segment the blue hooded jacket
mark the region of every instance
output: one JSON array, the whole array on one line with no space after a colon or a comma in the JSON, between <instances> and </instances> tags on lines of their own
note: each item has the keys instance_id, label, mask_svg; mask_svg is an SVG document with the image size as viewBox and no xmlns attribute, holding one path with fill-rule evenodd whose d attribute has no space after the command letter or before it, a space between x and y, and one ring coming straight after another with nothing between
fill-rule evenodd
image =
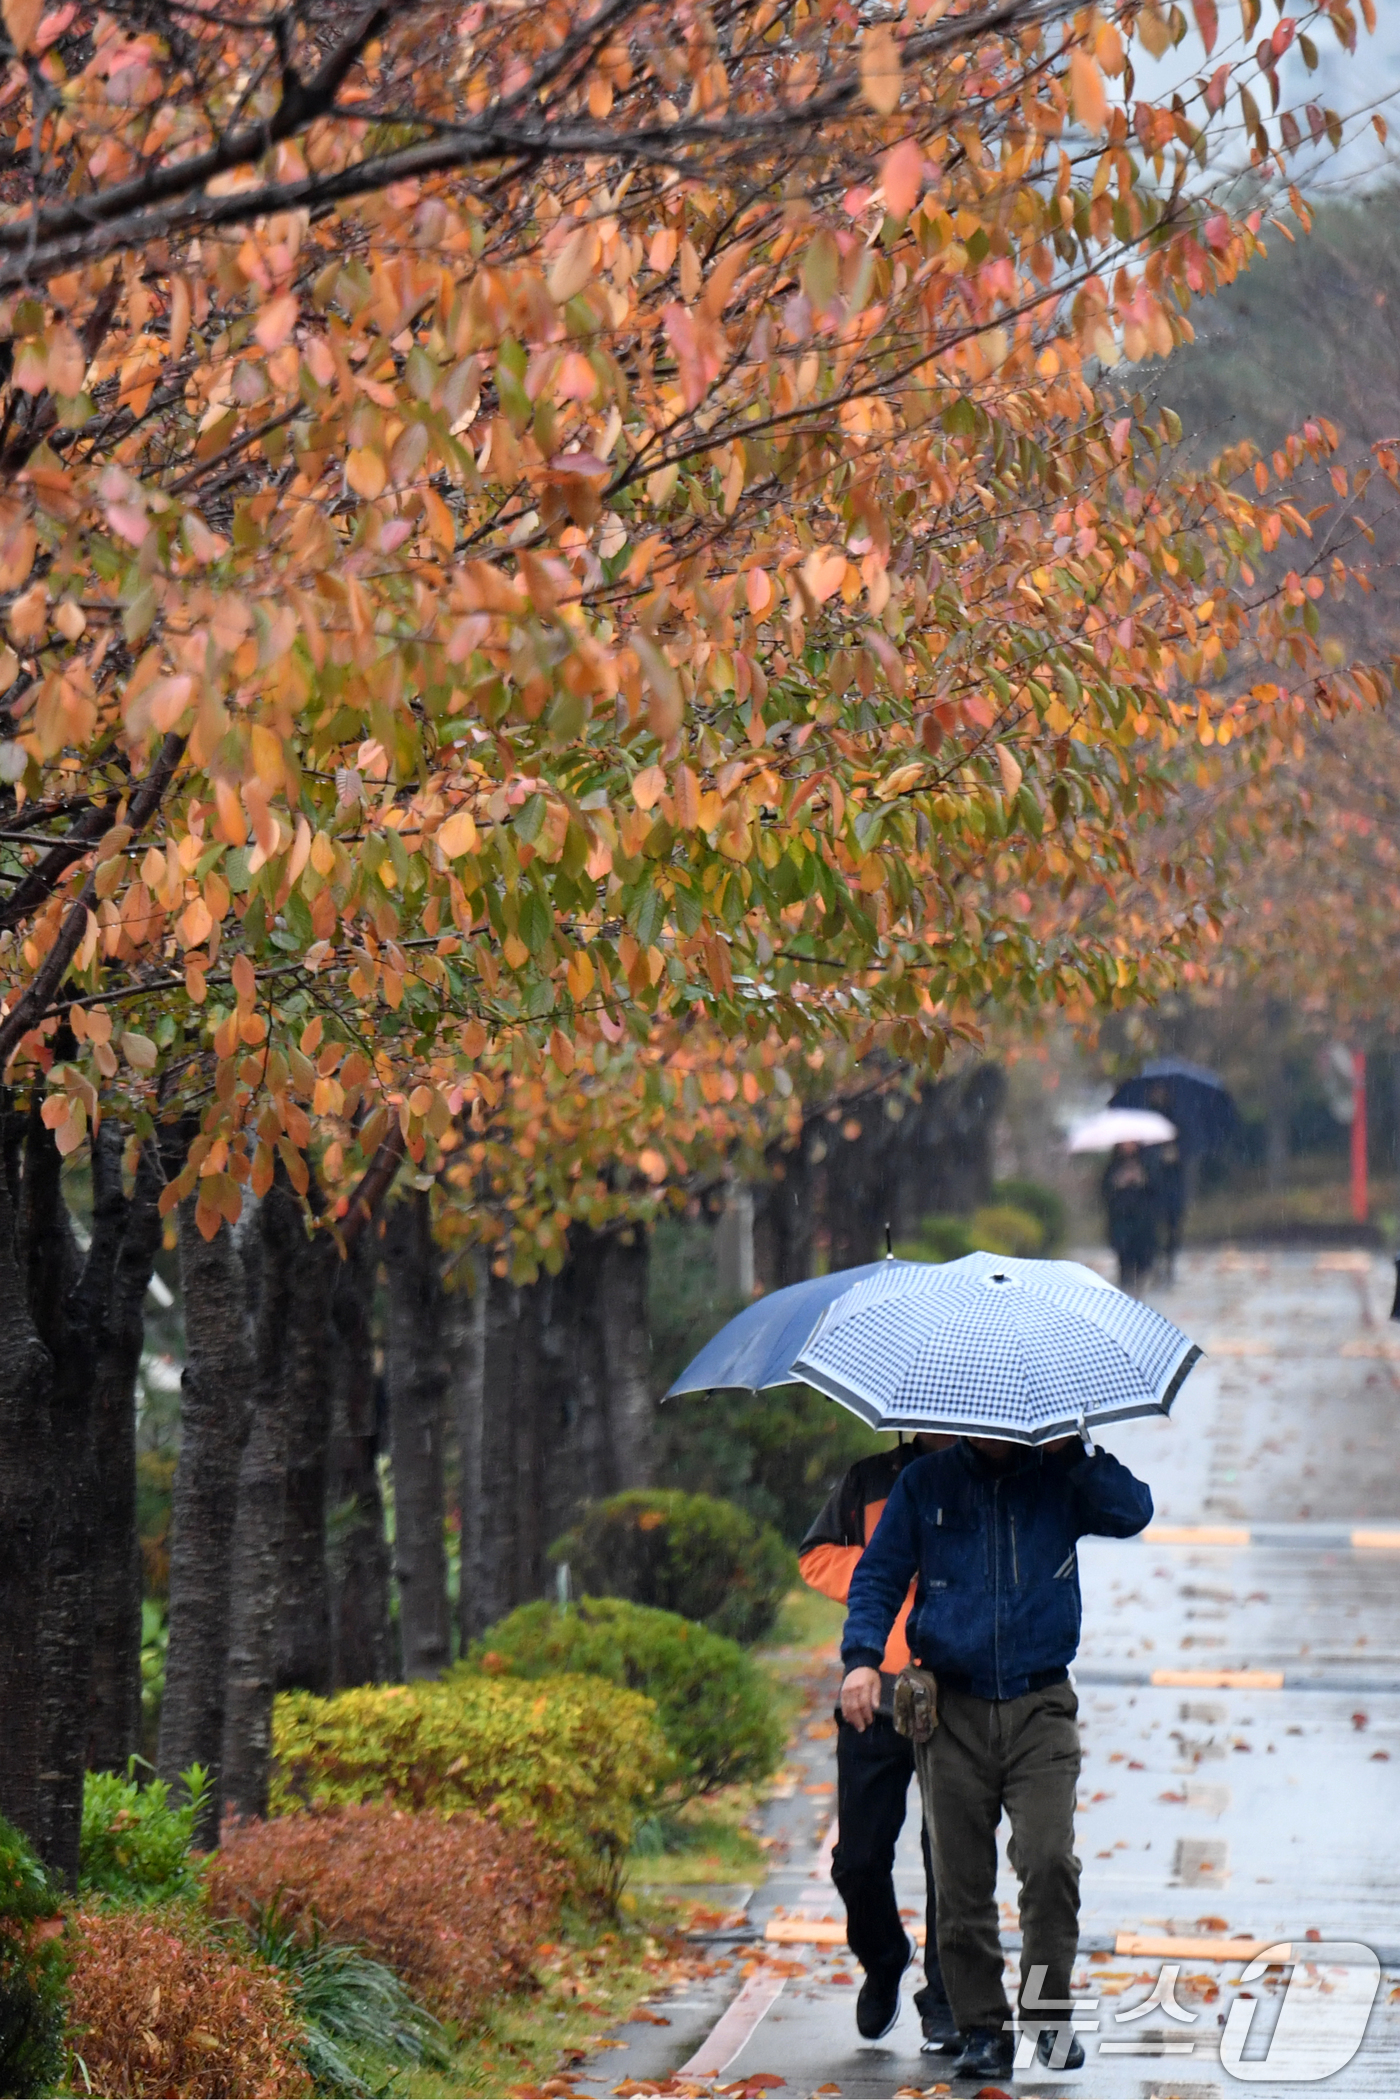
<instances>
[{"instance_id":1,"label":"blue hooded jacket","mask_svg":"<svg viewBox=\"0 0 1400 2100\"><path fill-rule=\"evenodd\" d=\"M1103 1450L1027 1451L1021 1464L996 1474L962 1437L951 1448L922 1457L901 1472L851 1581L841 1655L845 1668L879 1667L888 1634L915 1575L919 1579L908 1631L911 1654L945 1683L987 1699L1008 1700L1063 1677L1078 1648L1082 1611L1075 1544L1085 1534L1127 1538L1141 1531L1154 1513L1151 1492L1124 1465Z\"/></svg>"}]
</instances>

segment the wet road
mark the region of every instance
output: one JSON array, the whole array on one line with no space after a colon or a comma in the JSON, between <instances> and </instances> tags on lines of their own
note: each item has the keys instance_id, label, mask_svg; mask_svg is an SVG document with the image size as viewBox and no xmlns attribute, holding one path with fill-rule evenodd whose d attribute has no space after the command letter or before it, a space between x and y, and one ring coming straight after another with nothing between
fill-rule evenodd
<instances>
[{"instance_id":1,"label":"wet road","mask_svg":"<svg viewBox=\"0 0 1400 2100\"><path fill-rule=\"evenodd\" d=\"M1306 2090L1338 2095L1400 2094L1400 1328L1387 1320L1394 1275L1389 1263L1362 1253L1226 1253L1193 1254L1155 1301L1208 1349L1169 1421L1123 1424L1104 1439L1154 1489L1158 1517L1144 1540L1082 1548L1085 1631L1077 1670L1085 1753L1077 1841L1084 1868L1079 1995L1087 2064L1077 2075L1020 2070L1000 2089L1099 2100L1213 2100L1249 2086L1266 2100ZM841 1913L820 1851L831 1813L831 1731L818 1705L772 1819L788 1836L788 1857L747 1908L752 1930L783 1935L733 1947L740 1959L656 2010L671 2024L622 2030L625 2047L591 2063L578 2092L609 2093L625 2081L707 2091L764 2074L788 2093L836 2092L862 2100L947 2087L944 2062L922 2056L912 2005L883 2044L861 2045L852 2021L858 1974L838 1939ZM1358 2034L1374 1980L1364 1949L1377 1951L1385 1968L1359 2049L1345 2068L1315 2077L1342 2054L1349 2019ZM1247 1976L1240 1942L1298 1947L1298 1966ZM912 1922L919 1908L918 1825L911 1815L897 1877ZM1008 1951L1016 1946L1016 1885L1004 1861L999 1896ZM1257 2034L1240 2053L1236 2035L1251 2001ZM1307 1963L1306 1952L1346 1942L1354 1951Z\"/></svg>"}]
</instances>

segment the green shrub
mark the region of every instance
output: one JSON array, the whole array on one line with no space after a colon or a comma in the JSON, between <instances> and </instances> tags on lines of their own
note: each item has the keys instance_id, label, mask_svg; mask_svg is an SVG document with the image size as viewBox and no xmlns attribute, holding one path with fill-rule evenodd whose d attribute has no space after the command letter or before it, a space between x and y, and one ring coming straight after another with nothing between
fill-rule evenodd
<instances>
[{"instance_id":1,"label":"green shrub","mask_svg":"<svg viewBox=\"0 0 1400 2100\"><path fill-rule=\"evenodd\" d=\"M699 1621L715 1632L745 1644L759 1640L774 1624L783 1598L797 1580L796 1556L771 1527L759 1524L743 1510L712 1497L673 1490L636 1490L616 1495L587 1509L577 1524L551 1547L551 1560L568 1562L576 1589L589 1595L619 1597Z\"/></svg>"},{"instance_id":2,"label":"green shrub","mask_svg":"<svg viewBox=\"0 0 1400 2100\"><path fill-rule=\"evenodd\" d=\"M989 1252L1022 1257L1035 1257L1043 1251L1044 1229L1036 1216L1007 1204L980 1206L969 1222L975 1245Z\"/></svg>"},{"instance_id":3,"label":"green shrub","mask_svg":"<svg viewBox=\"0 0 1400 2100\"><path fill-rule=\"evenodd\" d=\"M171 1803L169 1784L156 1778L143 1788L135 1783L133 1758L126 1779L111 1773L89 1773L85 1779L80 1844L79 1889L127 1904L160 1903L197 1894L200 1883L190 1852L194 1829L211 1793L212 1777L197 1765L181 1775L185 1798L178 1806Z\"/></svg>"},{"instance_id":4,"label":"green shrub","mask_svg":"<svg viewBox=\"0 0 1400 2100\"><path fill-rule=\"evenodd\" d=\"M894 1248L896 1257L906 1260L939 1263L955 1260L972 1251L978 1246L966 1219L946 1214L935 1214L922 1219L913 1237Z\"/></svg>"},{"instance_id":5,"label":"green shrub","mask_svg":"<svg viewBox=\"0 0 1400 2100\"><path fill-rule=\"evenodd\" d=\"M62 2074L68 1959L56 1892L40 1862L19 1832L0 1818L0 2093L14 2100L48 2090Z\"/></svg>"},{"instance_id":6,"label":"green shrub","mask_svg":"<svg viewBox=\"0 0 1400 2100\"><path fill-rule=\"evenodd\" d=\"M1030 1178L1014 1177L995 1183L992 1192L993 1204L1010 1206L1037 1219L1042 1229L1041 1252L1048 1256L1058 1253L1065 1243L1068 1230L1068 1204L1059 1192Z\"/></svg>"},{"instance_id":7,"label":"green shrub","mask_svg":"<svg viewBox=\"0 0 1400 2100\"><path fill-rule=\"evenodd\" d=\"M441 1681L357 1688L325 1699L303 1692L284 1694L275 1702L272 1813L386 1802L405 1808L494 1812L508 1825L531 1822L542 1839L566 1861L581 1891L610 1899L639 1815L651 1808L675 1769L651 1700L586 1676L567 1676L528 1683L494 1680L460 1669Z\"/></svg>"},{"instance_id":8,"label":"green shrub","mask_svg":"<svg viewBox=\"0 0 1400 2100\"><path fill-rule=\"evenodd\" d=\"M651 1697L673 1753L681 1786L688 1796L768 1776L782 1756L784 1737L768 1679L738 1644L676 1614L613 1598L586 1598L567 1611L542 1601L518 1608L473 1645L469 1663L478 1670L534 1679L570 1671L600 1677Z\"/></svg>"}]
</instances>

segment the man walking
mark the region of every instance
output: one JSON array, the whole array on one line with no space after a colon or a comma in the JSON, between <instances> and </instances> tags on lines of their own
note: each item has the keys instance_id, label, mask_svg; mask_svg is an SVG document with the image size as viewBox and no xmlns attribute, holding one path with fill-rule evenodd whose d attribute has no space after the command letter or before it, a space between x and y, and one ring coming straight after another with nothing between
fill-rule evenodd
<instances>
[{"instance_id":1,"label":"man walking","mask_svg":"<svg viewBox=\"0 0 1400 2100\"><path fill-rule=\"evenodd\" d=\"M832 1859L832 1878L846 1906L848 1944L867 1974L855 2008L858 2032L869 2041L888 2034L899 2016L901 1979L913 1956L909 1938L900 1919L893 1883L893 1864L914 1771L913 1745L893 1729L893 1681L910 1660L904 1627L914 1595L910 1584L880 1658L878 1698L870 1722L856 1728L837 1710L838 1841ZM891 1489L905 1467L924 1452L946 1447L952 1438L923 1435L855 1463L838 1483L801 1543L799 1564L804 1580L826 1596L845 1602L852 1576L878 1523ZM926 1889L925 1985L914 1995L929 2053L958 2048L958 2035L939 1968L934 1875L926 1820L921 1833Z\"/></svg>"},{"instance_id":2,"label":"man walking","mask_svg":"<svg viewBox=\"0 0 1400 2100\"><path fill-rule=\"evenodd\" d=\"M1023 1944L1019 2006L1023 2028L1037 2030L1036 2054L1048 2067L1077 2069L1084 2053L1071 2028L1070 1987L1078 1940L1079 1878L1073 1823L1080 1758L1076 1697L1067 1677L1082 1624L1076 1545L1085 1534L1125 1538L1140 1532L1152 1515L1152 1494L1123 1465L1100 1448L1087 1455L1076 1437L1042 1449L972 1436L906 1466L892 1487L877 1530L852 1575L843 1645L842 1715L858 1733L872 1726L879 1706L883 1649L913 1581L917 1587L908 1625L912 1657L938 1679L937 1726L916 1753L937 1889L939 1962L963 2045L950 2077L1001 2077L1014 2065L1013 2021L1005 1992L995 1893L998 1825L1004 1809L1011 1823L1010 1859L1020 1881Z\"/></svg>"}]
</instances>

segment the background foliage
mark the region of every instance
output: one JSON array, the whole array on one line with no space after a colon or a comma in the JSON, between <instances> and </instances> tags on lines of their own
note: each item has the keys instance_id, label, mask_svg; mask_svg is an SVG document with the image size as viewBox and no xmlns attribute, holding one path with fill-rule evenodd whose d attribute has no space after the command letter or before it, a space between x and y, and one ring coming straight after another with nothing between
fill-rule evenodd
<instances>
[{"instance_id":1,"label":"background foliage","mask_svg":"<svg viewBox=\"0 0 1400 2100\"><path fill-rule=\"evenodd\" d=\"M470 1660L482 1672L534 1679L579 1671L640 1692L655 1702L658 1719L675 1756L679 1785L688 1795L769 1776L781 1757L785 1734L767 1677L737 1643L676 1614L609 1597L584 1597L565 1610L544 1601L519 1607L474 1644Z\"/></svg>"}]
</instances>

